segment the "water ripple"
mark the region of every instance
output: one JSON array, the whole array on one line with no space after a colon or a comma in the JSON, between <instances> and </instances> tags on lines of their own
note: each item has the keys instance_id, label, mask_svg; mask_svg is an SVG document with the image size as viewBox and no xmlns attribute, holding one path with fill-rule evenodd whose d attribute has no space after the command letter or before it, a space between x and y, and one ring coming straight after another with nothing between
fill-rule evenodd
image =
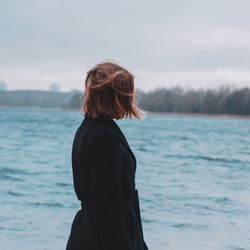
<instances>
[{"instance_id":1,"label":"water ripple","mask_svg":"<svg viewBox=\"0 0 250 250\"><path fill-rule=\"evenodd\" d=\"M148 115L143 121L135 120L120 120L116 121L126 136L137 159L136 185L140 193L140 205L145 238L150 249L161 250L169 249L174 250L213 250L217 249L234 250L250 250L250 230L249 226L250 216L250 188L249 121L241 119L224 119L220 118L161 115ZM78 112L63 112L59 110L19 109L0 109L1 127L0 132L0 181L1 189L0 224L1 238L0 249L19 250L64 249L74 216L80 207L80 203L75 196L72 181L71 158L71 150L74 133L83 119Z\"/></svg>"}]
</instances>

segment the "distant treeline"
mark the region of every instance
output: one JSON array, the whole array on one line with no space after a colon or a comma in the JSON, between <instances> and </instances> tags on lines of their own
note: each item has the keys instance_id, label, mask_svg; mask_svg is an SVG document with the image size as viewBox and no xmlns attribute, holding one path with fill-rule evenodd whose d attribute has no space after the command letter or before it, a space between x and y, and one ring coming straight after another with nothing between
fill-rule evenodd
<instances>
[{"instance_id":1,"label":"distant treeline","mask_svg":"<svg viewBox=\"0 0 250 250\"><path fill-rule=\"evenodd\" d=\"M250 115L250 89L248 88L237 89L233 90L228 87L221 87L218 89L200 89L196 90L192 89L184 89L180 87L174 87L170 88L159 88L152 91L147 92L137 89L136 92L136 98L138 106L142 109L153 112L166 112L189 113L196 113L219 114L229 114ZM77 105L78 100L80 100L80 93L76 93L72 98L72 102L74 103L76 107L80 107L80 101L78 106Z\"/></svg>"},{"instance_id":2,"label":"distant treeline","mask_svg":"<svg viewBox=\"0 0 250 250\"><path fill-rule=\"evenodd\" d=\"M196 113L219 114L229 114L250 115L250 89L246 87L241 89L235 89L233 90L228 87L223 86L218 89L201 89L195 90L193 89L185 90L179 87L167 88L169 89L160 88L150 92L146 93L142 91L138 91L137 98L139 104L142 109L154 112L171 112Z\"/></svg>"},{"instance_id":3,"label":"distant treeline","mask_svg":"<svg viewBox=\"0 0 250 250\"><path fill-rule=\"evenodd\" d=\"M68 107L70 101L72 97L72 93L66 92L41 91L27 90L20 90L8 91L2 90L4 91L0 91L0 108L1 106L10 107L32 107L53 108L63 108Z\"/></svg>"},{"instance_id":4,"label":"distant treeline","mask_svg":"<svg viewBox=\"0 0 250 250\"><path fill-rule=\"evenodd\" d=\"M189 113L225 114L229 114L250 115L250 89L246 87L241 89L235 89L233 90L228 87L221 87L218 89L184 89L180 87L173 87L169 88L160 88L147 92L137 89L136 92L136 98L138 105L141 109L153 112L166 112ZM33 91L0 91L0 106L21 107L36 107L72 109L79 109L82 102L81 98L82 94L81 92L65 92Z\"/></svg>"}]
</instances>

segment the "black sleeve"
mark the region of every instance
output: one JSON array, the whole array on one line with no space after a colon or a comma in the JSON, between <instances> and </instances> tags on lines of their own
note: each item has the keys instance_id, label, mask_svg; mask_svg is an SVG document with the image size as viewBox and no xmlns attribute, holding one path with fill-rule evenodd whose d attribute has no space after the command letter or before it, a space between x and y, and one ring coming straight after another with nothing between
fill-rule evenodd
<instances>
[{"instance_id":1,"label":"black sleeve","mask_svg":"<svg viewBox=\"0 0 250 250\"><path fill-rule=\"evenodd\" d=\"M122 205L121 188L121 157L120 138L110 132L105 132L96 137L92 142L89 161L90 165L90 197L96 208L96 214L103 238L105 246L105 249L114 250L133 250L133 249L125 224Z\"/></svg>"}]
</instances>

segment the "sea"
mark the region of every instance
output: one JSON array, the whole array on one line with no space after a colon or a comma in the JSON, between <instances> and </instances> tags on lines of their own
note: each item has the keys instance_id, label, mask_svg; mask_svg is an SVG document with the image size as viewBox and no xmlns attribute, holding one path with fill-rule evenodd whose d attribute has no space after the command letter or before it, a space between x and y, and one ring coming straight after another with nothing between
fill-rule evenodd
<instances>
[{"instance_id":1,"label":"sea","mask_svg":"<svg viewBox=\"0 0 250 250\"><path fill-rule=\"evenodd\" d=\"M124 133L137 160L136 184L139 194L144 238L150 250L250 250L250 119L242 117L195 115L161 114L146 113L144 119L124 119L115 121ZM77 111L69 111L53 109L25 108L0 108L0 250L60 250L65 249L73 218L81 206L74 193L71 164L71 153L73 138L76 130L82 121L84 115Z\"/></svg>"}]
</instances>

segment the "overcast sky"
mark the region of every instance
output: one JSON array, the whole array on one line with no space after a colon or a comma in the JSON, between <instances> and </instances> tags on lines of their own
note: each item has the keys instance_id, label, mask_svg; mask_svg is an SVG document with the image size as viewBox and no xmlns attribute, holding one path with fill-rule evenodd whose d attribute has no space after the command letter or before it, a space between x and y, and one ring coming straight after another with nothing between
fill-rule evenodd
<instances>
[{"instance_id":1,"label":"overcast sky","mask_svg":"<svg viewBox=\"0 0 250 250\"><path fill-rule=\"evenodd\" d=\"M250 86L250 0L171 0L152 1L146 0L117 0L95 1L73 0L69 1L57 0L0 0L0 79L8 84L8 89L48 89L51 84L55 82L59 84L62 90L82 89L86 71L95 64L105 59L112 59L120 63L133 72L136 77L136 87L147 90L162 86L167 87L177 85L188 87L216 87L222 84L226 84L237 87Z\"/></svg>"}]
</instances>

